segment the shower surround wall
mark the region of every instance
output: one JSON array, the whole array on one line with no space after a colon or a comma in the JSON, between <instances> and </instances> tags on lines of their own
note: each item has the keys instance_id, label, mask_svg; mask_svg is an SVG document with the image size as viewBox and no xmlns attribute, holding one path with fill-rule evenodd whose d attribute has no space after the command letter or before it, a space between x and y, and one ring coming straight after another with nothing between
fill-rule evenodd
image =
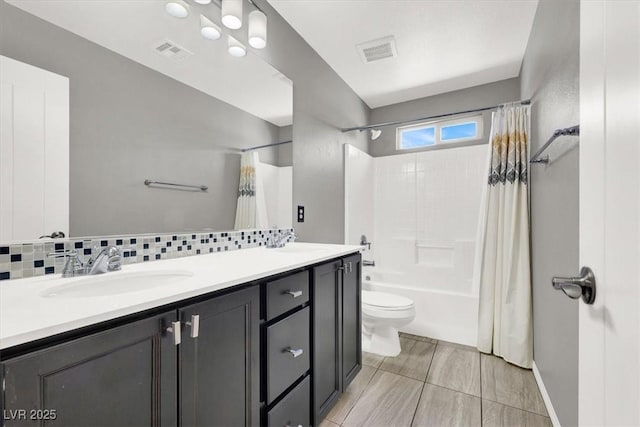
<instances>
[{"instance_id":1,"label":"shower surround wall","mask_svg":"<svg viewBox=\"0 0 640 427\"><path fill-rule=\"evenodd\" d=\"M473 262L481 195L485 180L487 145L480 145L372 158L363 154L346 156L346 193L357 199L361 206L367 206L367 200L373 199L373 209L368 215L373 221L372 231L367 230L366 212L351 208L347 213L347 243L356 244L360 234L366 234L373 243L371 253L364 253L364 258L375 260L376 268L364 268L365 288L407 296L415 301L417 318L403 331L470 345L476 345L478 290L472 287ZM373 176L366 176L367 168L373 172ZM347 153L356 149L349 147Z\"/></svg>"}]
</instances>

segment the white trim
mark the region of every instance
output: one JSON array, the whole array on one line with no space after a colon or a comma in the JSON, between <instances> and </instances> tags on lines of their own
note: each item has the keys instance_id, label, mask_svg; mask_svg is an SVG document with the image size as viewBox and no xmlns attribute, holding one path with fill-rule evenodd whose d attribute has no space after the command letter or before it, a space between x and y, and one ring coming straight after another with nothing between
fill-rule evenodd
<instances>
[{"instance_id":1,"label":"white trim","mask_svg":"<svg viewBox=\"0 0 640 427\"><path fill-rule=\"evenodd\" d=\"M556 427L561 427L561 425L558 418L548 393L541 377L541 375L538 369L535 361L533 361L532 371L541 394L553 426Z\"/></svg>"}]
</instances>

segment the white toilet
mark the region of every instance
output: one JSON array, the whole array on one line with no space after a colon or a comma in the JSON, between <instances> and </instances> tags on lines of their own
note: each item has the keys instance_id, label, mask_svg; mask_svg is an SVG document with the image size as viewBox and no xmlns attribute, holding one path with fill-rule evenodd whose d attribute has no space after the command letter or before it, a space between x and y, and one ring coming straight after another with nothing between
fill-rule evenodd
<instances>
[{"instance_id":1,"label":"white toilet","mask_svg":"<svg viewBox=\"0 0 640 427\"><path fill-rule=\"evenodd\" d=\"M367 352L385 356L397 356L400 352L400 345L398 328L408 324L415 318L415 311L414 302L409 298L387 293L362 290L362 297L362 349Z\"/></svg>"}]
</instances>

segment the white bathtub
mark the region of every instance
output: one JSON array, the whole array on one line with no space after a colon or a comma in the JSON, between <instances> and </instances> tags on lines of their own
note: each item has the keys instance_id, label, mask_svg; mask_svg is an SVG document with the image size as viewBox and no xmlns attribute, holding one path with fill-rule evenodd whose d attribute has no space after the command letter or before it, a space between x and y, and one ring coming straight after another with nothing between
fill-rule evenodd
<instances>
[{"instance_id":1,"label":"white bathtub","mask_svg":"<svg viewBox=\"0 0 640 427\"><path fill-rule=\"evenodd\" d=\"M363 271L363 289L391 293L408 297L414 301L416 309L416 317L413 322L402 328L402 332L444 340L457 343L475 346L477 342L478 297L474 295L464 294L437 290L421 289L417 287L380 280L381 277L390 276L388 273L382 274L374 268L365 267Z\"/></svg>"}]
</instances>

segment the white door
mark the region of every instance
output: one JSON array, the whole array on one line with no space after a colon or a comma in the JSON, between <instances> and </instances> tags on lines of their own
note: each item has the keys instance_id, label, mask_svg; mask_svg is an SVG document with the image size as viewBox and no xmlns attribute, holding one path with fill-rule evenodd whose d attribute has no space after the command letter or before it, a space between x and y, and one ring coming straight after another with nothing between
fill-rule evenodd
<instances>
[{"instance_id":1,"label":"white door","mask_svg":"<svg viewBox=\"0 0 640 427\"><path fill-rule=\"evenodd\" d=\"M69 232L69 79L42 69L0 55L0 241L31 240L56 231Z\"/></svg>"},{"instance_id":2,"label":"white door","mask_svg":"<svg viewBox=\"0 0 640 427\"><path fill-rule=\"evenodd\" d=\"M615 0L605 1L583 0L581 4L580 75L580 263L593 269L598 287L594 305L579 304L579 421L581 425L614 426L640 426L640 282L638 273L640 264L640 2Z\"/></svg>"}]
</instances>

